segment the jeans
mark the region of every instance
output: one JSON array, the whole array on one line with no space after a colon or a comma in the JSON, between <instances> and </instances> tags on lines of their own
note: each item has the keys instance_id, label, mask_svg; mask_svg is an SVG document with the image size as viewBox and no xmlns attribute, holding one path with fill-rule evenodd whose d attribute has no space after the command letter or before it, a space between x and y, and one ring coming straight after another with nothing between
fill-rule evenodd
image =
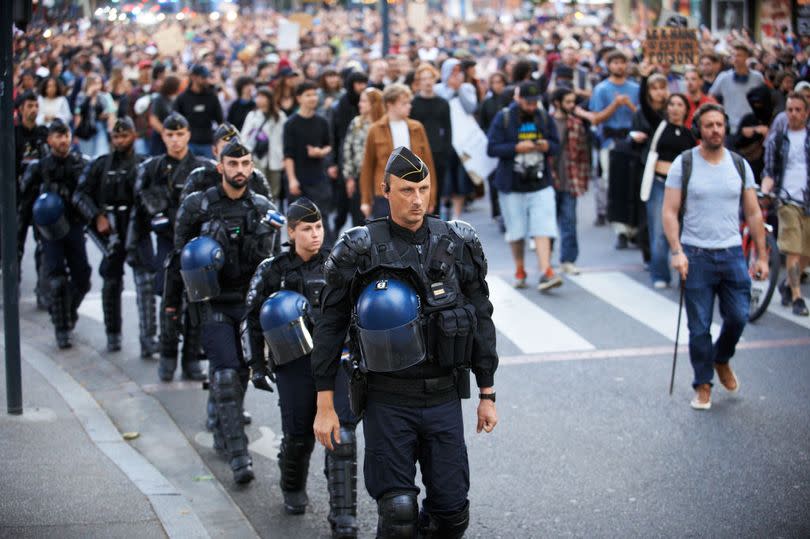
<instances>
[{"instance_id":1,"label":"jeans","mask_svg":"<svg viewBox=\"0 0 810 539\"><path fill-rule=\"evenodd\" d=\"M649 198L646 203L648 231L651 254L650 269L652 282L661 281L669 284L671 280L671 274L669 264L669 245L663 230L662 212L665 187L664 181L659 181L657 174L654 180Z\"/></svg>"},{"instance_id":2,"label":"jeans","mask_svg":"<svg viewBox=\"0 0 810 539\"><path fill-rule=\"evenodd\" d=\"M712 383L715 363L727 363L734 354L736 345L740 338L748 319L751 283L746 262L740 246L722 249L706 249L683 245L689 264L684 294L688 321L690 358L694 371L693 386ZM715 296L719 298L719 307L723 322L718 340L713 344L710 330L714 309Z\"/></svg>"},{"instance_id":3,"label":"jeans","mask_svg":"<svg viewBox=\"0 0 810 539\"><path fill-rule=\"evenodd\" d=\"M577 197L566 191L558 191L556 194L556 200L557 220L560 237L560 263L572 263L576 262L579 253L577 235L577 215L576 211L577 203Z\"/></svg>"}]
</instances>

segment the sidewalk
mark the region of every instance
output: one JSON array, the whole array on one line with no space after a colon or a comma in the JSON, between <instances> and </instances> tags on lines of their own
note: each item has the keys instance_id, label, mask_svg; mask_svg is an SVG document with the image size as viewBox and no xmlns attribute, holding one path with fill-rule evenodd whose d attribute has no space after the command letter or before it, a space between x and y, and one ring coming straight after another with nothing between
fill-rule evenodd
<instances>
[{"instance_id":1,"label":"sidewalk","mask_svg":"<svg viewBox=\"0 0 810 539\"><path fill-rule=\"evenodd\" d=\"M91 438L65 399L29 362L37 354L26 347L27 359L22 361L24 412L20 417L6 414L6 393L5 368L0 369L0 396L3 408L0 418L0 451L4 462L0 469L0 484L3 490L0 500L0 537L134 537L155 538L168 536L148 499L130 479L108 458Z\"/></svg>"}]
</instances>

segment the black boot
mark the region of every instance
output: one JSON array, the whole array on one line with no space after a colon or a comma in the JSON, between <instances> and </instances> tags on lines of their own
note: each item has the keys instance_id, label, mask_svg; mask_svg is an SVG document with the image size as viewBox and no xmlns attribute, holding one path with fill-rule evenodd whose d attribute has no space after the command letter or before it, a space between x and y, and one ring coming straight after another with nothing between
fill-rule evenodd
<instances>
[{"instance_id":1,"label":"black boot","mask_svg":"<svg viewBox=\"0 0 810 539\"><path fill-rule=\"evenodd\" d=\"M157 330L156 307L154 288L154 273L135 271L136 294L139 322L139 330L141 349L141 358L148 358L159 352L158 342L156 338Z\"/></svg>"},{"instance_id":2,"label":"black boot","mask_svg":"<svg viewBox=\"0 0 810 539\"><path fill-rule=\"evenodd\" d=\"M89 290L89 280L86 287L81 288L74 282L71 283L69 296L70 300L70 328L72 331L75 327L79 318L78 310L86 294Z\"/></svg>"},{"instance_id":3,"label":"black boot","mask_svg":"<svg viewBox=\"0 0 810 539\"><path fill-rule=\"evenodd\" d=\"M251 414L244 409L244 397L247 391L250 379L250 372L247 368L240 371L240 381L242 385L243 392L241 405L243 412L242 411L244 425L252 425L252 418Z\"/></svg>"},{"instance_id":4,"label":"black boot","mask_svg":"<svg viewBox=\"0 0 810 539\"><path fill-rule=\"evenodd\" d=\"M328 520L332 528L332 535L334 539L345 539L357 537L356 511L357 507L357 497L356 484L357 480L356 441L354 428L341 427L340 432L341 443L335 445L335 450L326 452L326 474L330 499L330 509Z\"/></svg>"},{"instance_id":5,"label":"black boot","mask_svg":"<svg viewBox=\"0 0 810 539\"><path fill-rule=\"evenodd\" d=\"M117 280L105 279L102 289L102 302L104 318L107 336L107 351L112 352L121 350L121 329L122 325L121 316L121 295L123 288L123 284L121 280Z\"/></svg>"},{"instance_id":6,"label":"black boot","mask_svg":"<svg viewBox=\"0 0 810 539\"><path fill-rule=\"evenodd\" d=\"M281 473L280 485L284 499L285 511L289 514L304 514L309 501L306 492L306 485L311 453L314 446L314 438L291 438L285 435L282 441L278 457L278 461Z\"/></svg>"},{"instance_id":7,"label":"black boot","mask_svg":"<svg viewBox=\"0 0 810 539\"><path fill-rule=\"evenodd\" d=\"M248 443L247 436L245 435L240 404L242 397L242 390L237 371L230 369L224 369L214 373L211 388L216 406L218 429L221 433L235 482L241 484L247 483L254 479L254 473L252 469L252 460L247 449Z\"/></svg>"},{"instance_id":8,"label":"black boot","mask_svg":"<svg viewBox=\"0 0 810 539\"><path fill-rule=\"evenodd\" d=\"M451 514L431 514L421 511L419 515L418 536L419 539L462 539L469 524L469 501L466 506L462 511Z\"/></svg>"},{"instance_id":9,"label":"black boot","mask_svg":"<svg viewBox=\"0 0 810 539\"><path fill-rule=\"evenodd\" d=\"M62 276L57 276L49 280L48 285L50 293L49 311L55 331L55 335L58 348L63 349L70 348L72 345L70 340L71 318L71 296L66 277Z\"/></svg>"},{"instance_id":10,"label":"black boot","mask_svg":"<svg viewBox=\"0 0 810 539\"><path fill-rule=\"evenodd\" d=\"M181 355L181 368L183 378L196 381L206 381L207 375L201 364L199 359L200 341L200 328L186 324Z\"/></svg>"}]
</instances>

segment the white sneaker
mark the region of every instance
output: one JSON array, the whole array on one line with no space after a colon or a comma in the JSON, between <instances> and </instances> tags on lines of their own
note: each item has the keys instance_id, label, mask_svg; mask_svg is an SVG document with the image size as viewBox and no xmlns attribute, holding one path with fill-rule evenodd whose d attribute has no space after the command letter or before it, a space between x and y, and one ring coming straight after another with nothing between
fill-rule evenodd
<instances>
[{"instance_id":1,"label":"white sneaker","mask_svg":"<svg viewBox=\"0 0 810 539\"><path fill-rule=\"evenodd\" d=\"M655 281L653 284L654 289L662 289L669 288L670 284L664 281Z\"/></svg>"},{"instance_id":2,"label":"white sneaker","mask_svg":"<svg viewBox=\"0 0 810 539\"><path fill-rule=\"evenodd\" d=\"M580 270L573 263L569 262L561 263L560 270L561 272L570 275L580 275Z\"/></svg>"}]
</instances>

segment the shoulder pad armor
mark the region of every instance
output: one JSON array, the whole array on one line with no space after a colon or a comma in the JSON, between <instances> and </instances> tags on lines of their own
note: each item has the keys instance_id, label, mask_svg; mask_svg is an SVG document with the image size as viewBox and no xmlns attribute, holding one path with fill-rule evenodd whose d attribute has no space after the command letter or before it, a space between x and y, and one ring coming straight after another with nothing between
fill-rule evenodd
<instances>
[{"instance_id":1,"label":"shoulder pad armor","mask_svg":"<svg viewBox=\"0 0 810 539\"><path fill-rule=\"evenodd\" d=\"M259 263L251 279L246 299L246 304L249 310L253 310L257 305L265 299L259 296L263 288L266 277L271 270L277 258L272 256Z\"/></svg>"},{"instance_id":2,"label":"shoulder pad armor","mask_svg":"<svg viewBox=\"0 0 810 539\"><path fill-rule=\"evenodd\" d=\"M263 213L272 210L276 210L275 205L266 197L258 193L251 192L251 199L258 212Z\"/></svg>"},{"instance_id":3,"label":"shoulder pad armor","mask_svg":"<svg viewBox=\"0 0 810 539\"><path fill-rule=\"evenodd\" d=\"M473 243L480 242L478 235L473 226L466 222L461 220L454 220L446 222L451 229L457 235L466 243Z\"/></svg>"},{"instance_id":4,"label":"shoulder pad armor","mask_svg":"<svg viewBox=\"0 0 810 539\"><path fill-rule=\"evenodd\" d=\"M370 251L371 245L371 236L366 226L358 226L350 229L343 233L324 263L324 274L328 285L338 288L350 281L358 266L358 258Z\"/></svg>"}]
</instances>

